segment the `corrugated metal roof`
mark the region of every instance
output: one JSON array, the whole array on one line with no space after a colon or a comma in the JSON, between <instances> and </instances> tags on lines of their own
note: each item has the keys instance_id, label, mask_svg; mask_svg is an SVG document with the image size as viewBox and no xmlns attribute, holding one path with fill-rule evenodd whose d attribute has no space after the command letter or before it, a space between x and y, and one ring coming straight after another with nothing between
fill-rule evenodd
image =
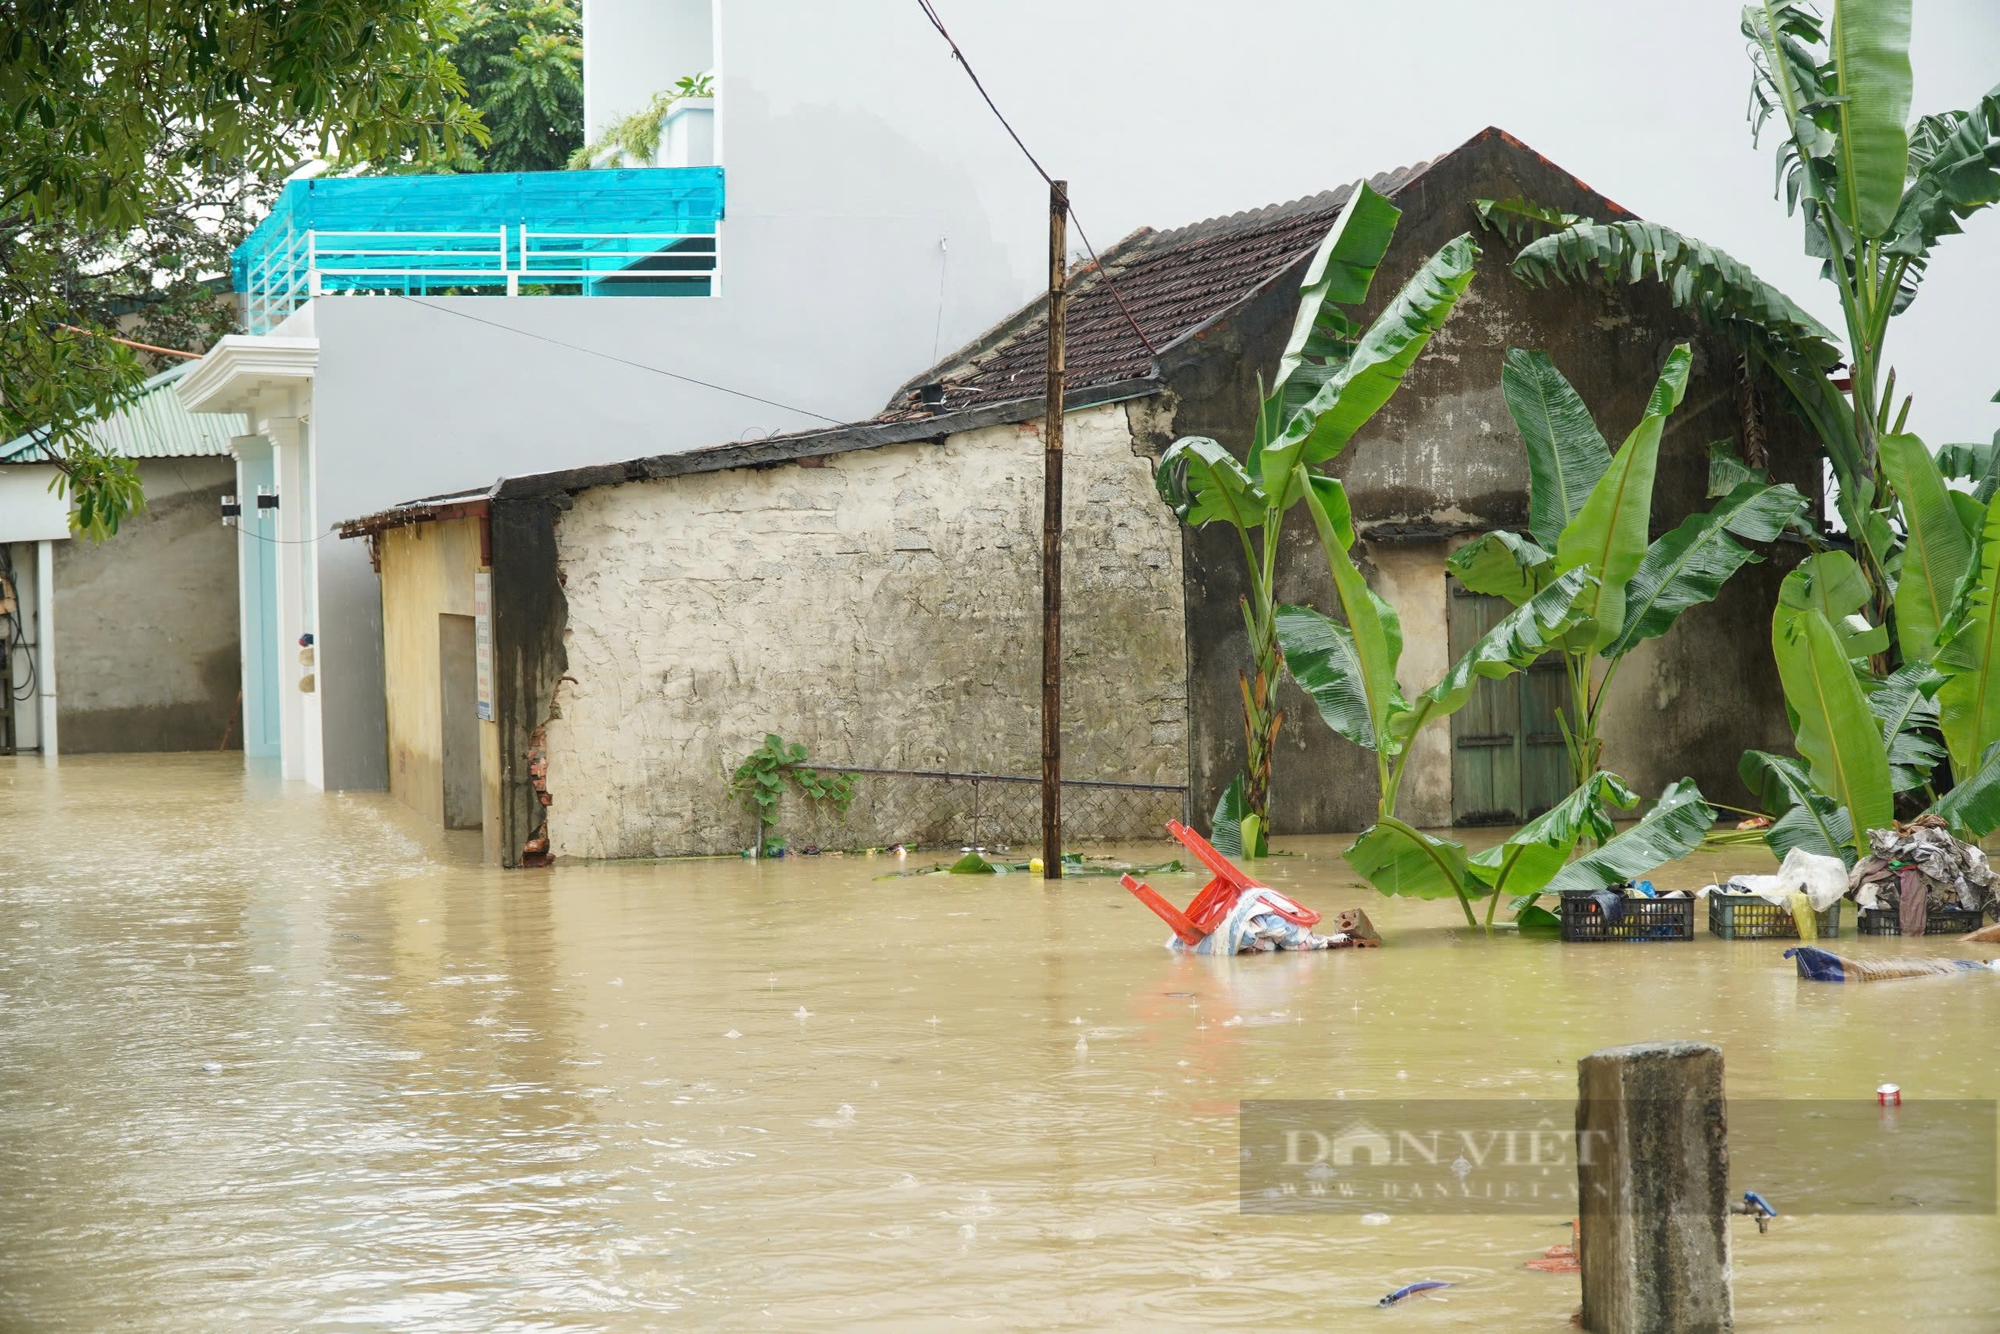
<instances>
[{"instance_id":1,"label":"corrugated metal roof","mask_svg":"<svg viewBox=\"0 0 2000 1334\"><path fill-rule=\"evenodd\" d=\"M198 414L189 412L171 386L198 363L190 360L145 380L132 400L115 413L88 426L85 432L99 448L117 457L150 458L229 455L229 438L248 433L247 419L241 414ZM40 461L42 432L30 432L0 446L0 463L26 463Z\"/></svg>"}]
</instances>

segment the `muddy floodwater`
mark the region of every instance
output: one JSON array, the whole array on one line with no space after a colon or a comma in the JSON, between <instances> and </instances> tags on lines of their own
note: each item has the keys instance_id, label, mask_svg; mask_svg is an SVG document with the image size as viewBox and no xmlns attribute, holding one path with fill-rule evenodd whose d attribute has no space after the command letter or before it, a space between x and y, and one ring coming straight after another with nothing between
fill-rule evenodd
<instances>
[{"instance_id":1,"label":"muddy floodwater","mask_svg":"<svg viewBox=\"0 0 2000 1334\"><path fill-rule=\"evenodd\" d=\"M1245 1216L1237 1206L1238 1100L1279 1098L1574 1098L1578 1056L1611 1043L1689 1037L1723 1046L1730 1098L1865 1098L1891 1080L1911 1098L2000 1098L2000 977L1836 987L1800 983L1771 941L1591 946L1473 936L1452 904L1391 901L1357 885L1337 856L1346 839L1283 839L1261 874L1322 912L1363 905L1388 941L1380 951L1212 960L1170 956L1163 927L1108 878L1048 885L1027 876L877 879L912 862L864 857L582 865L519 873L479 868L477 834L437 834L384 795L314 795L217 756L0 761L0 1329L110 1331L1461 1329L1566 1331L1578 1279L1522 1268L1567 1235L1566 1216ZM2000 1330L2000 1222L1988 1216L1784 1216L1765 1237L1735 1222L1736 1311L1742 1331ZM1655 881L1677 888L1770 863L1749 855L1665 867ZM1434 1277L1456 1286L1385 1312L1374 1305L1391 1288ZM1940 942L1854 941L1868 953L1975 951ZM1152 878L1183 903L1198 879Z\"/></svg>"}]
</instances>

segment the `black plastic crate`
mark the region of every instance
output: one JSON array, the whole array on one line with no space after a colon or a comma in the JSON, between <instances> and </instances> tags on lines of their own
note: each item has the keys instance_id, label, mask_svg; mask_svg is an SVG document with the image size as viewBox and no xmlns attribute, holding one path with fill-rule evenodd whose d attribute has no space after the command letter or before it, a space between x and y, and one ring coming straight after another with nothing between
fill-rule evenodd
<instances>
[{"instance_id":1,"label":"black plastic crate","mask_svg":"<svg viewBox=\"0 0 2000 1334\"><path fill-rule=\"evenodd\" d=\"M1773 903L1757 895L1712 892L1708 896L1708 926L1711 934L1724 939L1797 939L1799 935L1796 922L1790 909ZM1841 902L1837 901L1817 914L1817 929L1820 937L1838 937L1842 908Z\"/></svg>"},{"instance_id":2,"label":"black plastic crate","mask_svg":"<svg viewBox=\"0 0 2000 1334\"><path fill-rule=\"evenodd\" d=\"M1613 923L1590 891L1569 891L1561 894L1560 937L1565 942L1693 940L1694 934L1694 899L1626 897L1622 917Z\"/></svg>"},{"instance_id":3,"label":"black plastic crate","mask_svg":"<svg viewBox=\"0 0 2000 1334\"><path fill-rule=\"evenodd\" d=\"M1962 935L1981 927L1984 914L1977 910L1930 908L1924 935ZM1895 909L1878 908L1860 911L1857 923L1858 935L1897 936L1902 935L1899 912Z\"/></svg>"}]
</instances>

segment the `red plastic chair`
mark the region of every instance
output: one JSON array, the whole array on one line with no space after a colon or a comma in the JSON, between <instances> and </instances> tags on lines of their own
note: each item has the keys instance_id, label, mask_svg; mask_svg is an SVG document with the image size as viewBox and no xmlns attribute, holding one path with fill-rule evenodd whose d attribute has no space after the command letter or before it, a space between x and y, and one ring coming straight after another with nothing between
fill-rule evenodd
<instances>
[{"instance_id":1,"label":"red plastic chair","mask_svg":"<svg viewBox=\"0 0 2000 1334\"><path fill-rule=\"evenodd\" d=\"M1182 941L1193 946L1216 929L1246 891L1261 890L1271 899L1271 910L1300 926L1312 927L1321 920L1320 915L1248 876L1195 831L1177 821L1169 821L1166 829L1215 877L1193 898L1184 914L1148 886L1128 874L1121 878L1122 885L1171 927Z\"/></svg>"}]
</instances>

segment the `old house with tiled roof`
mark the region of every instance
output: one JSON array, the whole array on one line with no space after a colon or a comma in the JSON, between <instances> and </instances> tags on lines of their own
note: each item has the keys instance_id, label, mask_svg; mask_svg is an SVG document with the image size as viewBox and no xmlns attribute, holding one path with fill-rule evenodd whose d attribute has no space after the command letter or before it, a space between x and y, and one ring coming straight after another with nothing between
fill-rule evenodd
<instances>
[{"instance_id":1,"label":"old house with tiled roof","mask_svg":"<svg viewBox=\"0 0 2000 1334\"><path fill-rule=\"evenodd\" d=\"M836 428L499 481L483 491L396 507L343 527L371 544L383 588L393 789L434 810L433 788L477 792L491 850L503 861L717 852L747 846L755 826L724 790L723 775L770 732L807 746L815 763L883 770L1023 776L1038 772L1039 552L1045 310L1037 301L905 385L876 419ZM1154 462L1172 439L1192 433L1247 447L1260 374L1271 373L1291 324L1300 272L1347 199L1343 190L1125 240L1070 275L1067 360L1064 662L1065 778L1173 793L1167 811L1206 812L1241 764L1242 556L1232 533L1184 530L1154 491ZM1508 347L1547 349L1612 433L1635 423L1662 360L1676 342L1695 344L1694 375L1662 447L1653 526L1660 532L1706 501L1708 445L1755 424L1773 477L1819 492L1805 433L1759 404L1726 348L1647 288L1530 290L1506 272L1511 247L1487 235L1472 289L1388 406L1330 466L1352 495L1364 570L1402 614L1408 680L1427 684L1492 614L1447 579L1445 556L1472 533L1525 523L1528 470L1499 386ZM1629 661L1605 760L1646 792L1686 773L1726 801L1745 746L1783 746L1788 733L1763 644L1782 559L1756 566ZM1531 671L1419 738L1400 809L1419 824L1520 820L1560 793L1563 753L1550 683ZM1490 129L1437 159L1372 179L1404 212L1366 316L1452 235L1477 230L1475 200L1521 196L1604 220L1631 215L1501 131ZM1374 766L1324 727L1288 682L1272 818L1279 834L1355 830L1374 812ZM865 776L844 828L809 835L856 846L926 837L1026 840L1005 785L985 787L985 829L976 836L926 811L906 779ZM480 731L442 738L437 614L471 608L486 597ZM1332 608L1323 559L1304 527L1288 536L1279 596ZM1145 798L1120 805L1130 826L1090 832L1142 836L1161 816ZM1071 810L1109 808L1107 793L1078 788ZM399 673L414 704L398 711Z\"/></svg>"}]
</instances>

